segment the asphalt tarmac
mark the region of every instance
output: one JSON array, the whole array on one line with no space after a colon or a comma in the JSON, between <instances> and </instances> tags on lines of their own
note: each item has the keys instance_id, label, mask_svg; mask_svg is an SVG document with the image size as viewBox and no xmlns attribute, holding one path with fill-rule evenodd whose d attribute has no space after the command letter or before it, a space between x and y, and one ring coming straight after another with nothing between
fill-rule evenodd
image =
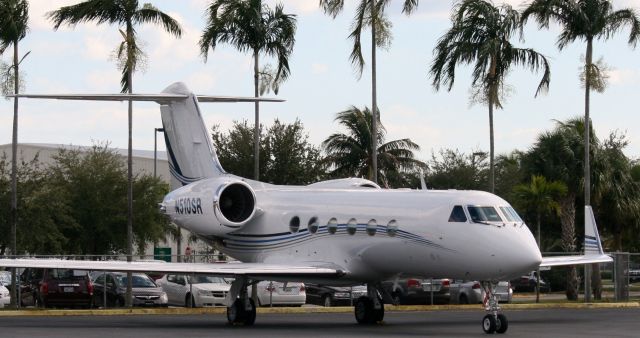
<instances>
[{"instance_id":1,"label":"asphalt tarmac","mask_svg":"<svg viewBox=\"0 0 640 338\"><path fill-rule=\"evenodd\" d=\"M120 338L139 337L183 337L187 338L204 337L406 337L485 337L481 327L481 320L485 311L450 311L387 312L383 324L365 326L356 324L352 313L259 313L255 325L250 327L236 327L228 325L224 313L206 314L83 316L0 316L0 338L24 337L36 338L43 337L115 337ZM537 309L504 311L509 321L509 328L504 337L640 337L640 307L613 309Z\"/></svg>"}]
</instances>

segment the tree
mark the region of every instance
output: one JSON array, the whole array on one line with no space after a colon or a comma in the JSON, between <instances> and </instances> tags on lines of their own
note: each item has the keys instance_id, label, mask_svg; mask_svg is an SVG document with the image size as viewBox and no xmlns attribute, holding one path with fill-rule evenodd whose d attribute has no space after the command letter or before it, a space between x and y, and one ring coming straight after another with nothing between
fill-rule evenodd
<instances>
[{"instance_id":1,"label":"tree","mask_svg":"<svg viewBox=\"0 0 640 338\"><path fill-rule=\"evenodd\" d=\"M223 43L230 44L241 52L253 52L254 68L254 94L257 99L260 93L259 79L260 75L259 66L259 54L276 57L278 65L273 82L277 84L286 79L290 73L288 60L295 42L296 22L295 15L284 13L282 4L277 5L273 11L260 0L214 0L207 9L207 26L204 30L199 42L200 50L206 61L210 49L215 50L218 44ZM254 131L254 177L257 181L260 177L259 114L259 103L257 100L254 105L255 114Z\"/></svg>"},{"instance_id":2,"label":"tree","mask_svg":"<svg viewBox=\"0 0 640 338\"><path fill-rule=\"evenodd\" d=\"M308 142L308 136L305 132L302 123L298 120L290 124L283 123L276 119L273 125L267 129L265 133L260 133L261 159L260 164L263 175L262 180L273 184L281 184L304 185L319 181L324 175L324 169L320 156L320 151ZM251 174L252 152L252 132L254 128L245 121L240 122L236 121L231 129L225 133L220 131L218 126L214 126L212 132L213 142L222 166L227 171L236 175L244 177Z\"/></svg>"},{"instance_id":3,"label":"tree","mask_svg":"<svg viewBox=\"0 0 640 338\"><path fill-rule=\"evenodd\" d=\"M439 40L434 50L435 58L432 63L429 72L433 80L432 84L438 91L441 85L446 85L448 91L452 89L455 78L455 70L458 64L473 64L472 87L476 92L476 100L487 104L489 109L490 146L489 181L489 188L492 193L495 189L494 146L493 115L494 108L502 108L502 97L505 87L505 79L512 66L517 65L527 67L534 72L543 69L543 74L536 91L536 96L542 91L547 90L550 82L550 68L546 58L532 49L524 49L513 46L510 41L511 37L519 29L520 14L507 4L497 7L489 1L479 0L464 0L455 5L452 20L452 27Z\"/></svg>"},{"instance_id":4,"label":"tree","mask_svg":"<svg viewBox=\"0 0 640 338\"><path fill-rule=\"evenodd\" d=\"M562 247L565 252L576 252L575 228L576 210L576 204L579 203L578 196L582 188L582 170L583 166L582 157L584 150L581 136L585 127L582 119L575 118L564 122L557 121L556 129L539 135L535 144L523 157L522 162L523 169L527 175L540 175L551 181L561 181L567 186L567 192L559 201L561 211L560 215ZM577 274L575 266L567 268L567 299L572 300L577 300ZM592 137L590 151L593 152L598 148L597 139Z\"/></svg>"},{"instance_id":5,"label":"tree","mask_svg":"<svg viewBox=\"0 0 640 338\"><path fill-rule=\"evenodd\" d=\"M348 109L337 114L335 120L347 129L347 134L335 133L331 135L322 143L322 147L326 154L325 162L332 168L330 175L334 177L354 176L359 177L372 177L373 164L373 157L377 158L380 165L377 169L381 179L389 185L388 178L395 173L410 171L419 167L427 167L424 163L415 159L413 152L419 150L419 146L409 139L400 139L385 143L385 137L386 131L381 123L376 136L378 147L374 156L371 150L372 136L371 132L372 116L371 111L365 107L363 111L353 106Z\"/></svg>"},{"instance_id":6,"label":"tree","mask_svg":"<svg viewBox=\"0 0 640 338\"><path fill-rule=\"evenodd\" d=\"M350 57L352 63L356 70L358 77L362 75L363 68L365 63L362 54L361 37L363 28L367 26L371 26L371 39L372 43L371 50L372 82L372 110L374 115L371 126L371 135L377 134L378 129L377 125L380 118L377 114L380 113L377 106L376 63L376 47L384 47L389 45L391 40L391 22L384 17L384 12L391 0L360 0L356 12L353 25L353 30L348 37L354 40L353 48ZM343 9L344 5L344 0L320 0L320 5L325 13L335 18ZM402 13L409 15L418 7L418 0L404 0ZM370 179L378 184L378 179L377 158L373 157L372 166ZM371 144L371 153L375 153L378 148L377 139L373 138Z\"/></svg>"},{"instance_id":7,"label":"tree","mask_svg":"<svg viewBox=\"0 0 640 338\"><path fill-rule=\"evenodd\" d=\"M0 54L3 54L8 47L13 46L13 62L12 67L14 83L14 88L13 93L18 95L20 82L19 73L19 43L26 35L28 28L28 2L25 0L4 0L0 5ZM18 98L14 96L14 112L13 117L12 140L11 189L10 209L11 237L11 246L12 254L15 255L17 251L17 223L18 219L17 198L17 153L18 131ZM15 300L17 296L16 288L12 288L11 304L16 305ZM15 269L12 269L12 285L17 285Z\"/></svg>"},{"instance_id":8,"label":"tree","mask_svg":"<svg viewBox=\"0 0 640 338\"><path fill-rule=\"evenodd\" d=\"M133 73L137 70L138 64L143 53L138 43L134 25L145 23L160 24L166 31L175 36L180 37L182 32L178 22L152 5L147 3L140 7L137 0L119 0L115 1L93 0L89 0L75 5L62 7L47 14L48 18L53 22L56 30L64 23L74 26L79 23L95 21L99 24L105 23L114 24L125 27L125 31L120 30L123 40L117 49L117 56L122 72L121 84L123 93L133 93ZM133 244L133 184L132 161L132 100L128 101L128 156L127 211L128 262L132 260ZM128 281L126 302L127 306L131 305L131 276L128 272Z\"/></svg>"},{"instance_id":9,"label":"tree","mask_svg":"<svg viewBox=\"0 0 640 338\"><path fill-rule=\"evenodd\" d=\"M541 218L543 214L550 212L554 212L559 215L560 213L560 204L556 201L567 192L567 188L565 184L559 181L547 181L544 176L532 175L530 184L521 184L514 187L514 191L519 202L528 209L534 208L536 216L536 237L538 246L541 250ZM536 290L536 303L539 303L540 278L536 278L537 283ZM539 267L537 270L537 276L541 276Z\"/></svg>"},{"instance_id":10,"label":"tree","mask_svg":"<svg viewBox=\"0 0 640 338\"><path fill-rule=\"evenodd\" d=\"M127 200L124 195L127 188L127 176L122 157L106 145L95 145L88 150L74 149L68 150L62 149L54 156L55 164L50 168L51 182L67 205L70 216L78 226L62 229L64 236L69 240L63 251L68 254L91 255L98 255L126 253L128 249L127 232L124 226L127 222ZM133 231L138 250L143 251L146 243L157 241L164 238L168 228L167 221L157 210L157 205L168 191L168 185L150 175L144 174L134 176L134 206L136 222Z\"/></svg>"},{"instance_id":11,"label":"tree","mask_svg":"<svg viewBox=\"0 0 640 338\"><path fill-rule=\"evenodd\" d=\"M552 20L558 23L562 30L558 37L557 44L558 49L562 50L570 43L580 40L587 42L584 69L585 79L584 83L585 91L585 108L584 121L590 121L590 94L595 76L599 74L600 70L593 62L593 39L607 40L625 26L631 27L628 43L634 47L640 37L640 22L633 9L630 8L614 11L611 2L607 0L533 0L522 14L522 23L526 23L532 15L538 23L540 28L548 28ZM585 204L590 206L590 162L589 153L587 150L584 154L584 184ZM584 128L584 142L586 148L590 143L590 128Z\"/></svg>"},{"instance_id":12,"label":"tree","mask_svg":"<svg viewBox=\"0 0 640 338\"><path fill-rule=\"evenodd\" d=\"M487 173L486 152L477 151L467 155L457 150L449 149L441 149L437 155L433 153L431 159L427 164L429 169L426 182L429 188L440 189L477 190L486 185L487 179Z\"/></svg>"}]
</instances>

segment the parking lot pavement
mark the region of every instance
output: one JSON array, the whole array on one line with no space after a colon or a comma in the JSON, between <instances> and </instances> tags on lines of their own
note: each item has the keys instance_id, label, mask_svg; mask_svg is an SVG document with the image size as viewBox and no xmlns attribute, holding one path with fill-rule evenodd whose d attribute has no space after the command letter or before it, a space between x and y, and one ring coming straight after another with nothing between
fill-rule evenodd
<instances>
[{"instance_id":1,"label":"parking lot pavement","mask_svg":"<svg viewBox=\"0 0 640 338\"><path fill-rule=\"evenodd\" d=\"M202 315L184 315L70 316L24 316L16 317L0 316L0 337L67 337L71 336L94 337L154 337L158 338L182 336L187 337L243 337L247 336L266 337L340 337L344 336L357 337L425 336L434 337L482 337L481 321L484 311L469 311L387 312L384 324L369 326L356 325L352 313L265 313L259 314L255 325L250 327L234 327L226 324L226 316L222 313L213 313ZM511 337L637 337L639 327L640 307L612 309L555 309L533 310L505 310L510 323L507 335Z\"/></svg>"}]
</instances>

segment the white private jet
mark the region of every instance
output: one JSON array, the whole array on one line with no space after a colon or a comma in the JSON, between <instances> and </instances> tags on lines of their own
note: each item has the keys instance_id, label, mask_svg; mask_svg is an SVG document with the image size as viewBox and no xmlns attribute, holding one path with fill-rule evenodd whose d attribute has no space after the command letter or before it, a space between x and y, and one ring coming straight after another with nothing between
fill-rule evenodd
<instances>
[{"instance_id":1,"label":"white private jet","mask_svg":"<svg viewBox=\"0 0 640 338\"><path fill-rule=\"evenodd\" d=\"M0 267L67 268L97 270L176 272L191 274L207 274L235 278L227 300L228 323L252 325L256 317L256 307L246 289L261 280L291 281L335 285L367 284L368 294L355 302L355 316L358 323L370 324L382 321L384 316L381 282L407 276L480 280L486 293L485 309L489 312L482 321L484 332L505 333L509 324L501 312L494 290L498 281L514 278L543 266L550 266L610 262L611 258L604 254L591 208L586 206L585 253L579 256L543 257L531 232L508 202L493 194L481 191L382 189L372 181L356 178L330 180L303 186L279 186L239 177L226 172L220 165L197 102L279 101L266 99L196 96L181 83L175 83L156 95L125 94L103 95L17 95L23 97L70 99L155 101L160 103L171 174L183 185L166 195L160 209L174 222L212 244L221 251L241 261L237 264L214 264L26 259L0 259Z\"/></svg>"}]
</instances>

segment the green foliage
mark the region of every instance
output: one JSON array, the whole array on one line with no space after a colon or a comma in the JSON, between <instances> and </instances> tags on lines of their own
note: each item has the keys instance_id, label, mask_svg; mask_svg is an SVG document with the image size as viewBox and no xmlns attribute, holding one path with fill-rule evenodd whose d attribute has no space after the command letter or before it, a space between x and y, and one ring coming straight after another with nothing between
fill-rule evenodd
<instances>
[{"instance_id":1,"label":"green foliage","mask_svg":"<svg viewBox=\"0 0 640 338\"><path fill-rule=\"evenodd\" d=\"M426 180L427 186L431 189L447 189L470 190L481 190L486 187L488 166L487 161L487 153L478 151L467 155L457 150L447 149L441 149L438 154L432 153L431 160L427 163L428 169L428 175Z\"/></svg>"},{"instance_id":2,"label":"green foliage","mask_svg":"<svg viewBox=\"0 0 640 338\"><path fill-rule=\"evenodd\" d=\"M265 4L258 0L213 0L207 10L207 24L199 42L201 53L206 60L210 48L214 51L218 44L229 44L242 52L250 52L254 54L262 54L277 58L277 68L273 82L280 83L288 78L290 71L288 61L295 42L296 16L284 13L282 4L278 4L273 11Z\"/></svg>"},{"instance_id":3,"label":"green foliage","mask_svg":"<svg viewBox=\"0 0 640 338\"><path fill-rule=\"evenodd\" d=\"M340 133L333 133L321 144L326 154L325 163L330 167L330 176L335 178L348 177L371 177L372 163L372 145L371 125L373 118L370 110L366 106L363 111L353 106L346 110L338 113L335 120L348 130L346 134ZM414 157L413 150L420 150L419 146L409 139L403 139L385 142L386 129L378 120L377 142L380 146L377 151L378 167L378 175L387 187L404 187L408 180L403 179L404 175L426 165Z\"/></svg>"},{"instance_id":4,"label":"green foliage","mask_svg":"<svg viewBox=\"0 0 640 338\"><path fill-rule=\"evenodd\" d=\"M306 185L320 180L324 174L319 150L308 142L308 136L304 131L302 123L298 120L291 124L283 123L276 119L273 125L267 129L265 133L260 132L260 164L261 180L269 183L278 184ZM251 177L253 170L253 126L244 121L240 122L235 121L233 127L226 133L220 131L218 126L214 126L212 130L212 136L219 160L226 171L242 177Z\"/></svg>"},{"instance_id":5,"label":"green foliage","mask_svg":"<svg viewBox=\"0 0 640 338\"><path fill-rule=\"evenodd\" d=\"M67 150L61 149L53 158L55 162L50 167L44 167L37 157L29 161L21 160L18 169L18 222L17 237L19 253L56 254L112 254L125 252L126 246L127 203L126 192L127 176L122 157L106 146L97 145L86 151L78 149ZM163 239L169 226L167 220L157 211L157 205L168 191L168 185L147 174L134 177L134 234L137 247L143 251L145 244ZM9 162L5 154L0 159L0 202L9 205ZM0 208L0 233L9 233L9 208ZM0 254L4 254L9 244L10 236L0 236Z\"/></svg>"},{"instance_id":6,"label":"green foliage","mask_svg":"<svg viewBox=\"0 0 640 338\"><path fill-rule=\"evenodd\" d=\"M29 6L27 0L3 0L0 4L0 55L10 46L16 44L25 37L28 30L28 23L29 19L28 12Z\"/></svg>"}]
</instances>

